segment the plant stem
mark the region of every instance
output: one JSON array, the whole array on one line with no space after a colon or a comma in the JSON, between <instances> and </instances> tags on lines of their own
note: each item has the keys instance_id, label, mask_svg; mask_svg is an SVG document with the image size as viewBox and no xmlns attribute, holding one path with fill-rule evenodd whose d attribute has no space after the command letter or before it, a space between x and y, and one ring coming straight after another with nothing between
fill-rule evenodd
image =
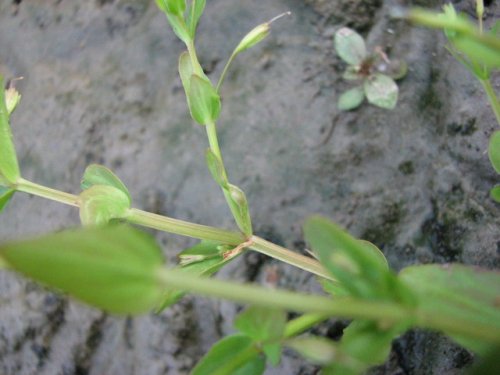
<instances>
[{"instance_id":1,"label":"plant stem","mask_svg":"<svg viewBox=\"0 0 500 375\"><path fill-rule=\"evenodd\" d=\"M289 264L301 264L300 268L327 279L334 280L332 276L324 268L318 261L313 258L302 255L291 251L285 248L268 241L256 236L252 236L251 240L253 243L250 248L261 253L282 261Z\"/></svg>"},{"instance_id":2,"label":"plant stem","mask_svg":"<svg viewBox=\"0 0 500 375\"><path fill-rule=\"evenodd\" d=\"M303 315L288 322L286 325L284 333L283 338L287 339L298 335L329 318L330 316L329 314L313 313L309 313Z\"/></svg>"},{"instance_id":3,"label":"plant stem","mask_svg":"<svg viewBox=\"0 0 500 375\"><path fill-rule=\"evenodd\" d=\"M75 195L50 188L29 181L19 177L14 187L18 191L20 191L45 198L51 200L76 207L79 207L79 196Z\"/></svg>"},{"instance_id":4,"label":"plant stem","mask_svg":"<svg viewBox=\"0 0 500 375\"><path fill-rule=\"evenodd\" d=\"M219 93L220 89L221 86L227 74L229 68L235 58L237 54L236 54L233 52L225 65L220 77L218 83L216 87L216 92Z\"/></svg>"},{"instance_id":5,"label":"plant stem","mask_svg":"<svg viewBox=\"0 0 500 375\"><path fill-rule=\"evenodd\" d=\"M479 79L479 80L483 87L486 93L491 106L496 118L498 124L500 125L500 103L493 88L489 79Z\"/></svg>"}]
</instances>

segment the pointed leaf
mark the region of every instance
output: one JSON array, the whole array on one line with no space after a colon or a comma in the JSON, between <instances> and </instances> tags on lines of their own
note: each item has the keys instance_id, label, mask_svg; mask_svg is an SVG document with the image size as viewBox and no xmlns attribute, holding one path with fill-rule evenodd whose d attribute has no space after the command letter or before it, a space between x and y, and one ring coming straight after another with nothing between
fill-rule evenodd
<instances>
[{"instance_id":1,"label":"pointed leaf","mask_svg":"<svg viewBox=\"0 0 500 375\"><path fill-rule=\"evenodd\" d=\"M102 225L106 224L111 220L125 217L130 206L130 201L128 196L123 191L108 185L94 185L80 194L80 219L84 225Z\"/></svg>"},{"instance_id":2,"label":"pointed leaf","mask_svg":"<svg viewBox=\"0 0 500 375\"><path fill-rule=\"evenodd\" d=\"M224 168L222 163L220 159L210 150L212 149L207 149L206 154L206 161L207 165L212 177L221 188L229 189L229 183L227 178L224 172Z\"/></svg>"},{"instance_id":3,"label":"pointed leaf","mask_svg":"<svg viewBox=\"0 0 500 375\"><path fill-rule=\"evenodd\" d=\"M206 0L193 0L187 22L189 26L192 38L194 39L194 38L199 20L204 10L205 6Z\"/></svg>"},{"instance_id":4,"label":"pointed leaf","mask_svg":"<svg viewBox=\"0 0 500 375\"><path fill-rule=\"evenodd\" d=\"M102 165L92 164L87 167L82 178L81 187L83 191L95 185L105 185L114 187L120 190L125 193L129 200L130 204L131 200L130 194L127 188L119 178L110 170Z\"/></svg>"},{"instance_id":5,"label":"pointed leaf","mask_svg":"<svg viewBox=\"0 0 500 375\"><path fill-rule=\"evenodd\" d=\"M375 74L367 79L364 84L364 88L365 92L367 98L370 103L382 108L388 109L392 109L396 106L398 98L398 87L394 80L386 75L380 74Z\"/></svg>"},{"instance_id":6,"label":"pointed leaf","mask_svg":"<svg viewBox=\"0 0 500 375\"><path fill-rule=\"evenodd\" d=\"M343 110L346 111L357 108L361 104L364 99L364 89L362 86L358 86L351 89L345 92L339 97L338 102L338 106L339 110Z\"/></svg>"},{"instance_id":7,"label":"pointed leaf","mask_svg":"<svg viewBox=\"0 0 500 375\"><path fill-rule=\"evenodd\" d=\"M2 177L10 183L14 184L20 176L20 172L13 140L12 134L9 123L9 113L6 104L6 100L4 90L4 84L3 77L0 75L0 177Z\"/></svg>"},{"instance_id":8,"label":"pointed leaf","mask_svg":"<svg viewBox=\"0 0 500 375\"><path fill-rule=\"evenodd\" d=\"M353 30L345 27L338 30L335 34L334 41L335 49L338 55L347 63L351 65L360 65L366 56L366 47L363 38L357 33Z\"/></svg>"},{"instance_id":9,"label":"pointed leaf","mask_svg":"<svg viewBox=\"0 0 500 375\"><path fill-rule=\"evenodd\" d=\"M490 136L488 151L488 155L492 165L497 173L500 174L500 131L495 131L491 137Z\"/></svg>"},{"instance_id":10,"label":"pointed leaf","mask_svg":"<svg viewBox=\"0 0 500 375\"><path fill-rule=\"evenodd\" d=\"M1 186L0 187L0 214L12 197L15 191L16 190L8 188Z\"/></svg>"},{"instance_id":11,"label":"pointed leaf","mask_svg":"<svg viewBox=\"0 0 500 375\"><path fill-rule=\"evenodd\" d=\"M495 201L498 203L500 203L500 185L498 185L496 186L490 190L490 197Z\"/></svg>"},{"instance_id":12,"label":"pointed leaf","mask_svg":"<svg viewBox=\"0 0 500 375\"><path fill-rule=\"evenodd\" d=\"M129 226L114 226L102 228L90 228L56 233L31 240L27 240L0 245L0 256L15 270L45 285L68 293L72 296L95 307L117 314L139 314L150 310L158 303L162 293L162 289L156 278L156 272L162 266L163 260L159 248L150 236Z\"/></svg>"},{"instance_id":13,"label":"pointed leaf","mask_svg":"<svg viewBox=\"0 0 500 375\"><path fill-rule=\"evenodd\" d=\"M210 350L201 360L192 371L191 375L259 375L263 373L265 369L265 361L260 355L252 339L246 335L236 334L224 338L212 346Z\"/></svg>"},{"instance_id":14,"label":"pointed leaf","mask_svg":"<svg viewBox=\"0 0 500 375\"><path fill-rule=\"evenodd\" d=\"M221 106L220 98L215 89L209 81L195 74L193 74L190 79L188 97L191 115L195 121L202 125L216 121L219 115Z\"/></svg>"},{"instance_id":15,"label":"pointed leaf","mask_svg":"<svg viewBox=\"0 0 500 375\"><path fill-rule=\"evenodd\" d=\"M156 0L156 3L159 8L159 9L168 14L169 14L182 17L184 12L186 8L186 0Z\"/></svg>"}]
</instances>

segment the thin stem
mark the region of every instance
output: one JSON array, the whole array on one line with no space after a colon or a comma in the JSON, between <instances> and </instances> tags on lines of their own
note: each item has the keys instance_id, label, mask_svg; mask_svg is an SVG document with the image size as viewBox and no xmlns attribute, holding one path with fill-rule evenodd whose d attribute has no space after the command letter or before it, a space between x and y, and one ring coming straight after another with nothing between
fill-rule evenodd
<instances>
[{"instance_id":1,"label":"thin stem","mask_svg":"<svg viewBox=\"0 0 500 375\"><path fill-rule=\"evenodd\" d=\"M221 86L227 74L228 70L230 66L234 60L237 54L234 52L233 52L227 62L223 70L216 87L216 92L219 93L220 89Z\"/></svg>"},{"instance_id":2,"label":"thin stem","mask_svg":"<svg viewBox=\"0 0 500 375\"><path fill-rule=\"evenodd\" d=\"M191 39L186 45L191 61L193 68L194 73L204 78L205 74L197 57L196 51L194 43L194 40Z\"/></svg>"},{"instance_id":3,"label":"thin stem","mask_svg":"<svg viewBox=\"0 0 500 375\"><path fill-rule=\"evenodd\" d=\"M238 245L246 240L241 233L193 223L171 218L133 208L129 210L129 214L126 219L131 223L167 232L204 240L220 242L230 245Z\"/></svg>"},{"instance_id":4,"label":"thin stem","mask_svg":"<svg viewBox=\"0 0 500 375\"><path fill-rule=\"evenodd\" d=\"M330 318L330 314L313 313L309 313L303 315L288 322L286 325L284 333L283 338L287 339L298 335L318 324Z\"/></svg>"},{"instance_id":5,"label":"thin stem","mask_svg":"<svg viewBox=\"0 0 500 375\"><path fill-rule=\"evenodd\" d=\"M253 244L250 248L261 253L295 266L300 264L300 268L327 279L334 280L334 279L329 273L317 260L291 251L285 248L268 241L254 235L251 239Z\"/></svg>"},{"instance_id":6,"label":"thin stem","mask_svg":"<svg viewBox=\"0 0 500 375\"><path fill-rule=\"evenodd\" d=\"M500 103L493 88L489 79L481 79L479 80L483 87L487 95L489 101L494 113L498 124L500 125Z\"/></svg>"},{"instance_id":7,"label":"thin stem","mask_svg":"<svg viewBox=\"0 0 500 375\"><path fill-rule=\"evenodd\" d=\"M31 182L22 178L19 178L16 183L14 187L17 191L20 191L45 198L51 200L76 207L79 207L79 196L57 190L41 185Z\"/></svg>"}]
</instances>

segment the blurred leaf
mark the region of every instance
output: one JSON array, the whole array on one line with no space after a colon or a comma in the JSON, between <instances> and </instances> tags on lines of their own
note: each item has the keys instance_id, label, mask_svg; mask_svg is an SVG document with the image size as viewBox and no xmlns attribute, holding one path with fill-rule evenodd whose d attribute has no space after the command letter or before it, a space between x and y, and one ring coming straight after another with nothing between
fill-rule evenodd
<instances>
[{"instance_id":1,"label":"blurred leaf","mask_svg":"<svg viewBox=\"0 0 500 375\"><path fill-rule=\"evenodd\" d=\"M443 327L442 330L454 338L462 345L480 354L485 354L491 347L491 336L497 336L496 342L500 344L500 311L498 303L500 299L500 272L482 270L476 267L469 267L461 265L426 265L409 267L402 270L399 275L400 280L408 284L419 297L419 310L429 316L441 316L466 321L475 332L474 336L463 336L459 337ZM478 339L477 335L483 335L484 339Z\"/></svg>"},{"instance_id":2,"label":"blurred leaf","mask_svg":"<svg viewBox=\"0 0 500 375\"><path fill-rule=\"evenodd\" d=\"M224 172L224 168L222 163L220 159L210 150L212 149L207 149L206 154L206 162L209 170L213 178L219 186L225 189L229 189L229 183L227 178Z\"/></svg>"},{"instance_id":3,"label":"blurred leaf","mask_svg":"<svg viewBox=\"0 0 500 375\"><path fill-rule=\"evenodd\" d=\"M343 110L346 111L357 108L361 104L364 99L365 93L364 95L364 90L363 86L357 86L345 92L339 97L338 102L338 106L339 110Z\"/></svg>"},{"instance_id":4,"label":"blurred leaf","mask_svg":"<svg viewBox=\"0 0 500 375\"><path fill-rule=\"evenodd\" d=\"M190 32L193 39L195 35L197 26L200 18L204 10L206 2L206 0L193 0L192 3L190 11L188 16L187 23L189 26Z\"/></svg>"},{"instance_id":5,"label":"blurred leaf","mask_svg":"<svg viewBox=\"0 0 500 375\"><path fill-rule=\"evenodd\" d=\"M398 87L394 80L388 76L381 74L376 74L372 76L365 80L364 85L365 94L367 98L370 103L382 108L388 109L392 109L396 106L398 98Z\"/></svg>"},{"instance_id":6,"label":"blurred leaf","mask_svg":"<svg viewBox=\"0 0 500 375\"><path fill-rule=\"evenodd\" d=\"M193 74L193 68L190 56L188 52L184 50L179 57L178 68L182 84L184 88L186 96L189 92L190 79Z\"/></svg>"},{"instance_id":7,"label":"blurred leaf","mask_svg":"<svg viewBox=\"0 0 500 375\"><path fill-rule=\"evenodd\" d=\"M169 14L182 17L184 12L186 8L186 1L184 0L156 0L156 3L159 8L159 9L168 14Z\"/></svg>"},{"instance_id":8,"label":"blurred leaf","mask_svg":"<svg viewBox=\"0 0 500 375\"><path fill-rule=\"evenodd\" d=\"M335 33L334 42L335 49L338 55L347 63L351 65L360 65L366 56L366 47L363 38L357 33L353 30L345 27L340 29Z\"/></svg>"},{"instance_id":9,"label":"blurred leaf","mask_svg":"<svg viewBox=\"0 0 500 375\"><path fill-rule=\"evenodd\" d=\"M500 173L500 131L495 131L490 138L489 142L488 153L489 158L495 170L499 175Z\"/></svg>"},{"instance_id":10,"label":"blurred leaf","mask_svg":"<svg viewBox=\"0 0 500 375\"><path fill-rule=\"evenodd\" d=\"M117 219L125 217L130 206L130 201L128 196L121 190L109 185L95 185L83 191L80 195L80 219L84 225L102 225L106 224L112 219Z\"/></svg>"},{"instance_id":11,"label":"blurred leaf","mask_svg":"<svg viewBox=\"0 0 500 375\"><path fill-rule=\"evenodd\" d=\"M9 123L9 113L6 104L6 100L4 90L4 81L2 76L0 74L0 177L2 177L10 183L14 184L20 176L20 172L13 140L12 134Z\"/></svg>"},{"instance_id":12,"label":"blurred leaf","mask_svg":"<svg viewBox=\"0 0 500 375\"><path fill-rule=\"evenodd\" d=\"M202 125L216 121L219 115L221 107L221 102L219 96L208 79L202 78L195 74L192 74L189 82L188 102L190 107L190 111L193 119Z\"/></svg>"},{"instance_id":13,"label":"blurred leaf","mask_svg":"<svg viewBox=\"0 0 500 375\"><path fill-rule=\"evenodd\" d=\"M130 204L131 200L130 194L127 188L119 178L110 170L102 165L92 164L87 167L85 171L81 182L81 186L82 190L88 189L92 186L97 185L103 185L112 186L120 190L127 195Z\"/></svg>"},{"instance_id":14,"label":"blurred leaf","mask_svg":"<svg viewBox=\"0 0 500 375\"><path fill-rule=\"evenodd\" d=\"M8 188L1 186L0 187L0 214L12 197L15 191L16 190Z\"/></svg>"},{"instance_id":15,"label":"blurred leaf","mask_svg":"<svg viewBox=\"0 0 500 375\"><path fill-rule=\"evenodd\" d=\"M348 80L360 80L364 78L364 76L363 75L359 73L359 67L350 65L348 65L342 76L343 79Z\"/></svg>"},{"instance_id":16,"label":"blurred leaf","mask_svg":"<svg viewBox=\"0 0 500 375\"><path fill-rule=\"evenodd\" d=\"M350 296L351 294L348 289L343 286L343 284L326 279L322 277L318 277L317 280L323 288L325 292L329 293L330 294L335 297L343 297Z\"/></svg>"},{"instance_id":17,"label":"blurred leaf","mask_svg":"<svg viewBox=\"0 0 500 375\"><path fill-rule=\"evenodd\" d=\"M500 185L498 185L493 188L492 188L490 192L490 196L492 199L498 203L500 203Z\"/></svg>"},{"instance_id":18,"label":"blurred leaf","mask_svg":"<svg viewBox=\"0 0 500 375\"><path fill-rule=\"evenodd\" d=\"M229 197L228 202L232 213L239 228L244 234L248 237L252 235L252 225L249 210L248 204L245 193L238 187L234 185L228 184L227 194L225 195Z\"/></svg>"},{"instance_id":19,"label":"blurred leaf","mask_svg":"<svg viewBox=\"0 0 500 375\"><path fill-rule=\"evenodd\" d=\"M339 354L338 344L326 338L314 336L303 336L295 338L286 341L285 345L295 350L308 360L314 364L321 365L326 365L341 358Z\"/></svg>"},{"instance_id":20,"label":"blurred leaf","mask_svg":"<svg viewBox=\"0 0 500 375\"><path fill-rule=\"evenodd\" d=\"M162 267L163 260L159 248L150 236L131 227L122 225L108 227L90 228L61 232L41 237L37 239L8 243L0 245L0 256L15 270L47 286L63 291L84 302L112 313L121 314L137 314L147 312L158 303L162 294L162 288L156 277L157 270Z\"/></svg>"},{"instance_id":21,"label":"blurred leaf","mask_svg":"<svg viewBox=\"0 0 500 375\"><path fill-rule=\"evenodd\" d=\"M279 364L281 353L281 347L280 340L284 333L286 322L286 316L285 311L251 306L236 317L235 326L238 330L252 338L255 341L263 344L263 350L271 363L275 366Z\"/></svg>"},{"instance_id":22,"label":"blurred leaf","mask_svg":"<svg viewBox=\"0 0 500 375\"><path fill-rule=\"evenodd\" d=\"M224 338L217 342L195 367L192 371L191 375L258 375L263 373L265 369L265 361L260 355L252 339L246 335L236 334Z\"/></svg>"},{"instance_id":23,"label":"blurred leaf","mask_svg":"<svg viewBox=\"0 0 500 375\"><path fill-rule=\"evenodd\" d=\"M469 375L498 375L498 371L500 368L500 345L496 345L490 350L476 362L472 368L466 373Z\"/></svg>"},{"instance_id":24,"label":"blurred leaf","mask_svg":"<svg viewBox=\"0 0 500 375\"><path fill-rule=\"evenodd\" d=\"M449 39L453 46L460 52L467 56L469 60L477 63L490 69L500 67L500 50L485 44L482 41L470 36L464 35L458 35Z\"/></svg>"},{"instance_id":25,"label":"blurred leaf","mask_svg":"<svg viewBox=\"0 0 500 375\"><path fill-rule=\"evenodd\" d=\"M12 86L5 90L5 95L6 107L8 115L9 116L11 115L19 103L21 99L21 96L17 90Z\"/></svg>"}]
</instances>

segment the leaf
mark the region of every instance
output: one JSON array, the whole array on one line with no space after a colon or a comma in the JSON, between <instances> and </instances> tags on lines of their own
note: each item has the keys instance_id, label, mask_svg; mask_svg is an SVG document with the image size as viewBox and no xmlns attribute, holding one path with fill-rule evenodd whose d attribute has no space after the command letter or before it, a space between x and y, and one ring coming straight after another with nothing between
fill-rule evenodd
<instances>
[{"instance_id":1,"label":"leaf","mask_svg":"<svg viewBox=\"0 0 500 375\"><path fill-rule=\"evenodd\" d=\"M477 38L473 35L458 34L453 37L448 37L455 49L467 56L469 60L491 69L500 67L500 49L496 48L484 43L481 39ZM486 33L483 38L488 35Z\"/></svg>"},{"instance_id":2,"label":"leaf","mask_svg":"<svg viewBox=\"0 0 500 375\"><path fill-rule=\"evenodd\" d=\"M111 186L116 188L126 194L130 204L131 200L130 194L127 188L119 178L110 170L102 165L92 164L87 167L85 171L81 182L81 186L82 190L88 189L92 186L97 185L102 185Z\"/></svg>"},{"instance_id":3,"label":"leaf","mask_svg":"<svg viewBox=\"0 0 500 375\"><path fill-rule=\"evenodd\" d=\"M186 44L190 43L192 40L190 33L187 27L183 18L168 12L164 12L169 23L177 37ZM159 1L166 1L164 0L156 0Z\"/></svg>"},{"instance_id":4,"label":"leaf","mask_svg":"<svg viewBox=\"0 0 500 375\"><path fill-rule=\"evenodd\" d=\"M208 79L202 78L196 74L192 74L189 82L188 101L192 118L200 124L203 125L216 121L219 115L221 107L221 103L220 98L215 89Z\"/></svg>"},{"instance_id":5,"label":"leaf","mask_svg":"<svg viewBox=\"0 0 500 375\"><path fill-rule=\"evenodd\" d=\"M495 131L490 138L489 142L488 153L489 158L495 170L499 175L500 173L500 131Z\"/></svg>"},{"instance_id":6,"label":"leaf","mask_svg":"<svg viewBox=\"0 0 500 375\"><path fill-rule=\"evenodd\" d=\"M361 104L364 99L364 90L363 86L359 86L351 89L345 92L339 97L338 101L338 105L339 110L343 110L346 111L357 108Z\"/></svg>"},{"instance_id":7,"label":"leaf","mask_svg":"<svg viewBox=\"0 0 500 375\"><path fill-rule=\"evenodd\" d=\"M364 85L365 95L370 103L382 108L388 109L392 109L396 106L398 98L398 87L394 80L388 76L378 73L365 80Z\"/></svg>"},{"instance_id":8,"label":"leaf","mask_svg":"<svg viewBox=\"0 0 500 375\"><path fill-rule=\"evenodd\" d=\"M162 289L156 277L157 270L162 266L163 260L159 248L150 236L131 227L122 225L109 227L90 228L61 232L44 236L37 239L8 243L0 245L0 256L15 270L47 286L67 293L79 300L106 311L117 314L139 314L150 310L158 303L162 294Z\"/></svg>"},{"instance_id":9,"label":"leaf","mask_svg":"<svg viewBox=\"0 0 500 375\"><path fill-rule=\"evenodd\" d=\"M156 0L156 3L160 10L161 10L167 14L169 14L182 17L184 12L186 8L186 0Z\"/></svg>"},{"instance_id":10,"label":"leaf","mask_svg":"<svg viewBox=\"0 0 500 375\"><path fill-rule=\"evenodd\" d=\"M210 149L206 149L206 161L207 165L212 177L221 188L229 190L229 183L226 175L225 174L223 165L221 161Z\"/></svg>"},{"instance_id":11,"label":"leaf","mask_svg":"<svg viewBox=\"0 0 500 375\"><path fill-rule=\"evenodd\" d=\"M249 210L248 204L245 193L238 187L229 183L228 188L225 192L226 197L228 197L228 201L231 211L240 230L249 238L252 234L252 225Z\"/></svg>"},{"instance_id":12,"label":"leaf","mask_svg":"<svg viewBox=\"0 0 500 375\"><path fill-rule=\"evenodd\" d=\"M1 186L0 187L0 214L12 197L15 191L16 190L8 188Z\"/></svg>"},{"instance_id":13,"label":"leaf","mask_svg":"<svg viewBox=\"0 0 500 375\"><path fill-rule=\"evenodd\" d=\"M258 375L263 373L265 369L265 361L260 355L252 339L246 335L236 334L224 338L212 346L210 350L193 369L191 375Z\"/></svg>"},{"instance_id":14,"label":"leaf","mask_svg":"<svg viewBox=\"0 0 500 375\"><path fill-rule=\"evenodd\" d=\"M200 18L204 10L206 2L206 0L193 0L192 3L190 13L189 13L187 22L189 26L192 38L194 39L196 31L197 26Z\"/></svg>"},{"instance_id":15,"label":"leaf","mask_svg":"<svg viewBox=\"0 0 500 375\"><path fill-rule=\"evenodd\" d=\"M363 38L357 33L353 30L349 28L344 27L335 32L334 43L335 49L338 55L347 63L351 65L360 65L365 58L367 53L365 44Z\"/></svg>"},{"instance_id":16,"label":"leaf","mask_svg":"<svg viewBox=\"0 0 500 375\"><path fill-rule=\"evenodd\" d=\"M0 76L0 178L7 180L7 182L14 184L20 177L20 172L15 149L13 142L13 138L9 123L9 114L6 103L4 88L4 81L2 76Z\"/></svg>"},{"instance_id":17,"label":"leaf","mask_svg":"<svg viewBox=\"0 0 500 375\"><path fill-rule=\"evenodd\" d=\"M178 68L182 84L184 88L186 95L189 91L190 78L193 73L193 69L191 59L189 54L187 51L183 51L179 57Z\"/></svg>"},{"instance_id":18,"label":"leaf","mask_svg":"<svg viewBox=\"0 0 500 375\"><path fill-rule=\"evenodd\" d=\"M490 190L490 197L495 201L498 203L500 203L500 185L498 185L496 186Z\"/></svg>"},{"instance_id":19,"label":"leaf","mask_svg":"<svg viewBox=\"0 0 500 375\"><path fill-rule=\"evenodd\" d=\"M363 75L359 73L359 67L350 65L349 67L348 65L342 76L343 79L348 80L359 80L364 78L364 76Z\"/></svg>"},{"instance_id":20,"label":"leaf","mask_svg":"<svg viewBox=\"0 0 500 375\"><path fill-rule=\"evenodd\" d=\"M461 265L427 265L409 267L402 270L399 275L399 279L406 283L416 293L419 300L419 310L427 316L441 316L447 319L463 321L474 332L473 334L457 336L452 327L440 327L444 332L454 338L461 344L479 354L483 354L490 349L492 342L500 343L500 310L498 306L500 299L500 273ZM483 339L478 339L479 335Z\"/></svg>"},{"instance_id":21,"label":"leaf","mask_svg":"<svg viewBox=\"0 0 500 375\"><path fill-rule=\"evenodd\" d=\"M94 185L80 194L80 219L84 225L97 225L97 226L106 224L111 220L125 217L130 207L130 201L128 196L121 190L109 185Z\"/></svg>"},{"instance_id":22,"label":"leaf","mask_svg":"<svg viewBox=\"0 0 500 375\"><path fill-rule=\"evenodd\" d=\"M239 315L236 319L235 324L235 328L247 335L255 341L263 344L263 350L271 363L275 366L279 364L281 353L281 345L279 341L282 337L284 332L286 321L286 316L285 311L251 306Z\"/></svg>"},{"instance_id":23,"label":"leaf","mask_svg":"<svg viewBox=\"0 0 500 375\"><path fill-rule=\"evenodd\" d=\"M338 344L337 344L330 340L322 337L312 336L306 336L302 337L298 337L287 341L285 345L293 349L314 364L321 365L326 365L331 363L339 357L339 353Z\"/></svg>"}]
</instances>

